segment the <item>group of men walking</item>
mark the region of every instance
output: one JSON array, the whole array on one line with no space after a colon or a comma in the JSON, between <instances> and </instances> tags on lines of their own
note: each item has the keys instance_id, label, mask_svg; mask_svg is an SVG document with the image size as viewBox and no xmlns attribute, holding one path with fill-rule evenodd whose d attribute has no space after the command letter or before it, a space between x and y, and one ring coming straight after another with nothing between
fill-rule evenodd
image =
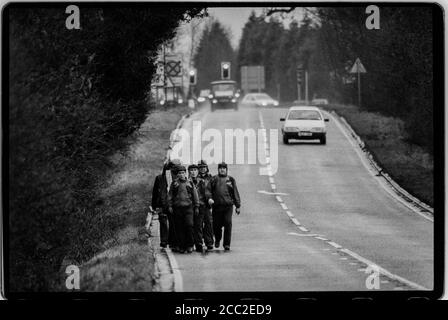
<instances>
[{"instance_id":1,"label":"group of men walking","mask_svg":"<svg viewBox=\"0 0 448 320\"><path fill-rule=\"evenodd\" d=\"M219 249L224 228L223 246L226 251L230 250L232 226L232 218L234 206L236 215L240 213L241 202L235 179L228 175L228 168L225 162L218 164L218 174L213 177L210 173L206 161L202 160L195 164L190 164L187 169L179 160L175 159L164 164L162 173L156 177L153 188L151 206L158 212L160 231L160 244L162 248L170 247L172 251L182 253L191 253L195 246L196 251L201 252L205 249L213 251L213 246Z\"/></svg>"}]
</instances>

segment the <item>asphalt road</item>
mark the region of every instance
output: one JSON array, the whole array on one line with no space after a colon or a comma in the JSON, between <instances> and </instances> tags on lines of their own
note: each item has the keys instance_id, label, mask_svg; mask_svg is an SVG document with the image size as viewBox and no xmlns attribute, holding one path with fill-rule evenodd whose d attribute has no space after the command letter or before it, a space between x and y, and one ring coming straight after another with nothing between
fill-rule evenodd
<instances>
[{"instance_id":1,"label":"asphalt road","mask_svg":"<svg viewBox=\"0 0 448 320\"><path fill-rule=\"evenodd\" d=\"M241 216L233 215L233 231L231 251L225 253L222 247L206 254L173 254L180 272L176 281L183 282L177 287L184 291L339 291L433 289L433 223L416 214L393 198L382 188L364 166L354 149L331 117L327 127L327 145L310 142L294 142L288 145L282 144L280 130L278 136L278 170L272 177L260 175L258 170L263 164L229 164L229 174L236 178L242 200ZM279 118L285 115L286 109L241 109L237 112L230 110L198 113L185 122L185 128L191 130L193 120L201 120L202 130L209 128L218 129L224 137L224 129L238 128L258 130L264 126L268 131L268 148L272 148L273 141L269 141L269 129L280 129L281 125ZM382 272L379 277L375 277L377 269L367 268L372 264L380 267ZM211 164L211 172L216 174L216 164ZM258 148L265 148L263 141L259 141Z\"/></svg>"}]
</instances>

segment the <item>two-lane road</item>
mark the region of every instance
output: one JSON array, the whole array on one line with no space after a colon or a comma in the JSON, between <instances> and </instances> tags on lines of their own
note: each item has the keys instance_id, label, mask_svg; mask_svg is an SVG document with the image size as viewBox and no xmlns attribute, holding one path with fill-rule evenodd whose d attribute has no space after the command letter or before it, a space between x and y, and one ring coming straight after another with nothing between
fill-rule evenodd
<instances>
[{"instance_id":1,"label":"two-lane road","mask_svg":"<svg viewBox=\"0 0 448 320\"><path fill-rule=\"evenodd\" d=\"M306 142L287 145L282 144L280 130L278 140L278 171L271 177L258 175L261 164L229 164L229 173L236 178L243 204L241 216L233 216L233 232L231 252L224 252L222 248L203 255L198 253L174 255L181 274L183 291L354 291L367 290L366 281L371 273L365 271L366 263L373 262L399 279L380 275L380 290L416 289L415 286L433 289L433 223L416 214L393 198L382 188L362 164L353 147L332 119L327 126L327 145ZM191 130L193 120L201 120L202 130L217 129L224 135L224 129L267 129L269 138L269 129L280 129L279 118L286 113L286 109L241 109L237 112L224 110L195 114L185 124L185 128ZM217 172L216 163L209 166L213 174ZM263 141L258 141L258 148L265 148ZM275 142L268 140L268 148ZM210 142L202 142L203 147Z\"/></svg>"}]
</instances>

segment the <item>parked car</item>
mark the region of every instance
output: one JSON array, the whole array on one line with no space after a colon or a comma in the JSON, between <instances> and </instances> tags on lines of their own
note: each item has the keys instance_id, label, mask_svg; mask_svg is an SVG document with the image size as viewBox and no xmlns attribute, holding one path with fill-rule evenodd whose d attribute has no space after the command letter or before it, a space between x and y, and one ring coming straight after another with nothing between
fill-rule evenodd
<instances>
[{"instance_id":1,"label":"parked car","mask_svg":"<svg viewBox=\"0 0 448 320\"><path fill-rule=\"evenodd\" d=\"M212 112L219 108L233 108L234 110L238 110L238 103L239 91L237 87L237 83L235 81L227 80L223 80L221 81L217 81L211 82L211 91L208 97L211 103L211 110Z\"/></svg>"},{"instance_id":2,"label":"parked car","mask_svg":"<svg viewBox=\"0 0 448 320\"><path fill-rule=\"evenodd\" d=\"M241 102L243 104L246 106L257 107L277 106L279 105L278 101L275 100L265 93L250 93L245 95Z\"/></svg>"},{"instance_id":3,"label":"parked car","mask_svg":"<svg viewBox=\"0 0 448 320\"><path fill-rule=\"evenodd\" d=\"M288 144L290 139L296 139L311 140L318 139L321 144L326 144L326 127L325 122L330 121L324 117L320 109L314 106L294 106L289 109L285 118L281 118L280 121L284 121L284 124L281 130L284 144Z\"/></svg>"}]
</instances>

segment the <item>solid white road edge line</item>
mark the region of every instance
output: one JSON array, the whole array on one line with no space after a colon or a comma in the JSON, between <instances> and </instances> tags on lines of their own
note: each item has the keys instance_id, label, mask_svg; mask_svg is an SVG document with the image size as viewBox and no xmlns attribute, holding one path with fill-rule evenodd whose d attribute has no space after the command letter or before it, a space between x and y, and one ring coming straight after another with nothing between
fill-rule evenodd
<instances>
[{"instance_id":1,"label":"solid white road edge line","mask_svg":"<svg viewBox=\"0 0 448 320\"><path fill-rule=\"evenodd\" d=\"M394 274L376 264L369 260L345 248L341 249L340 250L340 251L349 255L359 261L369 266L376 268L380 274L382 274L387 277L391 279L396 280L408 286L417 290L429 290L429 289L425 287Z\"/></svg>"},{"instance_id":2,"label":"solid white road edge line","mask_svg":"<svg viewBox=\"0 0 448 320\"><path fill-rule=\"evenodd\" d=\"M422 217L429 221L434 222L433 218L427 216L427 215L423 214L417 209L412 206L406 201L397 195L396 195L394 191L386 185L379 179L376 176L376 174L371 167L367 162L367 160L361 153L358 146L356 145L348 135L345 130L340 123L338 119L328 112L326 112L333 120L336 124L339 129L343 134L352 146L361 161L363 165L367 170L375 179L382 188L395 200L409 208L412 212L416 213Z\"/></svg>"},{"instance_id":3,"label":"solid white road edge line","mask_svg":"<svg viewBox=\"0 0 448 320\"><path fill-rule=\"evenodd\" d=\"M326 112L333 120L336 124L336 125L348 141L352 146L361 161L363 165L371 175L375 178L374 180L395 200L404 205L415 213L429 221L434 222L434 219L422 213L417 209L412 206L406 201L397 195L393 190L383 183L383 180L377 179L376 174L371 166L367 163L367 159L363 155L359 149L359 148L348 135L346 131L341 124L338 119L330 113Z\"/></svg>"},{"instance_id":4,"label":"solid white road edge line","mask_svg":"<svg viewBox=\"0 0 448 320\"><path fill-rule=\"evenodd\" d=\"M330 241L327 242L327 243L332 246L336 248L336 249L340 249L343 247L338 244L334 242Z\"/></svg>"},{"instance_id":5,"label":"solid white road edge line","mask_svg":"<svg viewBox=\"0 0 448 320\"><path fill-rule=\"evenodd\" d=\"M379 273L387 277L398 281L412 288L419 290L430 290L425 287L394 274L376 264L369 260L359 255L348 249L344 248L338 244L327 239L319 236L314 236L315 239L321 240L329 244L334 247L338 250L369 266L376 267ZM370 166L364 162L365 160L357 147L348 136L340 123L336 120L334 116L327 112L330 117L331 117L345 137L353 147L356 153L367 170L375 177L375 174ZM380 185L396 200L398 196L390 193L393 192L385 186L380 183ZM306 228L301 225L297 227L304 232L309 232ZM286 206L284 203L280 203L280 204L284 210L287 210ZM293 233L287 233L290 235L295 235L299 236L299 234ZM417 213L427 219L427 217L418 212ZM261 111L259 113L260 120L262 118ZM289 215L291 214L290 210L285 212ZM401 203L405 200L399 199ZM298 222L294 217L290 220L295 220ZM410 206L405 203L406 207L410 207ZM355 265L355 263L350 263L351 265ZM337 254L336 252L331 254ZM376 178L375 180L379 182ZM412 211L416 212L415 210Z\"/></svg>"},{"instance_id":6,"label":"solid white road edge line","mask_svg":"<svg viewBox=\"0 0 448 320\"><path fill-rule=\"evenodd\" d=\"M179 268L176 260L171 250L169 249L165 249L166 252L170 263L174 278L174 292L182 292L183 290L183 279Z\"/></svg>"}]
</instances>

